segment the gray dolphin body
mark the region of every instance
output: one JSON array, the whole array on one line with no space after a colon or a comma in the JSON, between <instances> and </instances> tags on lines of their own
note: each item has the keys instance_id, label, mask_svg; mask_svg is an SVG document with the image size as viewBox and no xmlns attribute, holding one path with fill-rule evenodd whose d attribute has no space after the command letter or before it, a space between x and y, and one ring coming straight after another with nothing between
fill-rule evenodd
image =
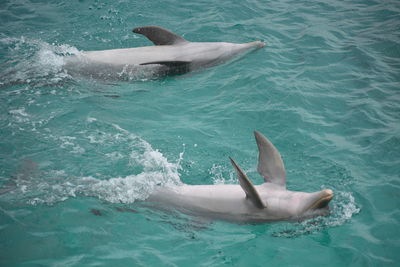
<instances>
[{"instance_id":1,"label":"gray dolphin body","mask_svg":"<svg viewBox=\"0 0 400 267\"><path fill-rule=\"evenodd\" d=\"M147 200L178 209L183 212L188 214L200 216L204 218L246 223L279 221L282 220L299 220L329 214L329 208L328 204L333 197L333 192L329 189L311 193L290 191L286 189L285 174L285 169L280 154L271 142L259 132L255 132L255 136L259 151L258 172L264 177L265 183L255 186L251 182L246 175L235 162L231 158L231 162L235 169L239 180L239 185L185 185L168 188L161 187L154 191Z\"/></svg>"},{"instance_id":2,"label":"gray dolphin body","mask_svg":"<svg viewBox=\"0 0 400 267\"><path fill-rule=\"evenodd\" d=\"M156 45L154 46L96 51L85 51L73 56L66 56L64 59L64 66L70 74L79 74L96 78L106 79L110 78L112 79L151 78L184 73L195 70L214 66L227 61L238 55L250 50L263 47L265 44L260 41L240 44L221 42L190 42L175 34L167 30L157 26L146 26L133 29L133 32L144 35Z\"/></svg>"}]
</instances>

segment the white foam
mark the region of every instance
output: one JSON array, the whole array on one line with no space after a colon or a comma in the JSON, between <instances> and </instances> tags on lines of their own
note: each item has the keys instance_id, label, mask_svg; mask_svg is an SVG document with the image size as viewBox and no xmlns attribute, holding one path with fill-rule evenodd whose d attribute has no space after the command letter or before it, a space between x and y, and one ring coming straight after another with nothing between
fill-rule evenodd
<instances>
[{"instance_id":1,"label":"white foam","mask_svg":"<svg viewBox=\"0 0 400 267\"><path fill-rule=\"evenodd\" d=\"M65 44L59 45L49 44L40 40L32 39L22 37L20 38L6 38L0 39L0 43L8 46L10 52L8 56L10 64L5 66L0 70L1 84L25 83L34 85L37 84L52 84L57 83L65 79L69 79L70 77L63 69L65 55L80 54L80 52L74 47Z\"/></svg>"},{"instance_id":2,"label":"white foam","mask_svg":"<svg viewBox=\"0 0 400 267\"><path fill-rule=\"evenodd\" d=\"M11 110L8 112L15 115L19 115L22 116L27 117L28 115L25 110L25 108L20 108L22 109L17 109Z\"/></svg>"},{"instance_id":3,"label":"white foam","mask_svg":"<svg viewBox=\"0 0 400 267\"><path fill-rule=\"evenodd\" d=\"M155 186L169 186L181 184L179 172L181 168L180 163L183 157L184 152L180 152L177 162L169 162L167 158L159 151L152 148L150 144L141 138L114 124L110 125L94 119L91 121L98 123L91 132L90 130L79 132L82 136L57 136L53 134L48 134L47 137L55 141L60 143L60 148L68 150L71 153L85 153L86 147L92 147L91 143L102 143L104 147L114 147L115 144L124 144L124 149L120 151L115 151L105 154L104 157L114 160L128 158L133 168L137 172L139 166L139 173L118 177L113 177L106 179L100 174L94 173L93 176L75 177L70 175L68 169L54 170L43 172L37 177L28 177L25 179L18 179L17 184L17 189L10 193L11 196L20 199L24 199L30 204L34 205L43 204L53 204L57 202L64 201L72 197L81 196L85 196L96 197L102 200L114 203L131 203L137 200L143 200L151 193ZM96 133L101 138L94 138ZM107 129L106 133L100 130L100 129ZM103 178L94 177L96 175Z\"/></svg>"},{"instance_id":4,"label":"white foam","mask_svg":"<svg viewBox=\"0 0 400 267\"><path fill-rule=\"evenodd\" d=\"M21 123L28 122L29 120L29 114L26 112L24 107L17 109L9 110L9 113L12 114L16 122Z\"/></svg>"},{"instance_id":5,"label":"white foam","mask_svg":"<svg viewBox=\"0 0 400 267\"><path fill-rule=\"evenodd\" d=\"M107 153L104 155L114 161L116 161L120 159L124 158L124 157L120 152L114 151L115 152Z\"/></svg>"}]
</instances>

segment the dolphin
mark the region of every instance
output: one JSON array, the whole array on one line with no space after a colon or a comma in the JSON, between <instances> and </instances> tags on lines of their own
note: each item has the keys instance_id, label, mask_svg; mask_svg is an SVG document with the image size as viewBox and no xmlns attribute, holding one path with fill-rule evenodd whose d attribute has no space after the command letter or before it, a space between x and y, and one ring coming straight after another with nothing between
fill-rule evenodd
<instances>
[{"instance_id":1,"label":"dolphin","mask_svg":"<svg viewBox=\"0 0 400 267\"><path fill-rule=\"evenodd\" d=\"M263 47L265 45L262 41L257 41L246 43L208 42L191 42L172 32L157 26L145 26L132 29L134 33L141 34L145 36L156 45L150 46L131 48L126 48L96 51L86 51L64 57L64 67L68 73L82 75L102 79L128 79L155 78L170 75L183 74L191 71L214 66L227 61L247 51Z\"/></svg>"},{"instance_id":2,"label":"dolphin","mask_svg":"<svg viewBox=\"0 0 400 267\"><path fill-rule=\"evenodd\" d=\"M286 177L284 165L279 152L269 140L256 130L254 134L259 149L258 172L264 179L264 184L254 186L245 173L231 157L230 160L237 174L239 185L232 184L212 185L178 185L171 187L157 187L150 195L147 200L165 206L174 208L184 213L205 218L241 223L257 223L279 221L298 221L317 216L325 216L330 213L328 203L333 199L333 190L327 189L311 193L291 191L286 189Z\"/></svg>"}]
</instances>

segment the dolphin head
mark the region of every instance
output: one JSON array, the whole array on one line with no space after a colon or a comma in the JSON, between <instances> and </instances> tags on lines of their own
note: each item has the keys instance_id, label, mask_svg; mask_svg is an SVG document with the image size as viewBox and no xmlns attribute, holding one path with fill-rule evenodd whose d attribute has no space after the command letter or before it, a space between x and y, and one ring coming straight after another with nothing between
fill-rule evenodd
<instances>
[{"instance_id":1,"label":"dolphin head","mask_svg":"<svg viewBox=\"0 0 400 267\"><path fill-rule=\"evenodd\" d=\"M329 203L333 199L333 194L332 190L328 189L310 193L306 192L290 191L280 185L276 185L268 182L254 187L258 194L262 203L262 207L258 206L255 210L257 216L263 220L264 218L272 220L301 220L317 216L325 216L330 214Z\"/></svg>"},{"instance_id":2,"label":"dolphin head","mask_svg":"<svg viewBox=\"0 0 400 267\"><path fill-rule=\"evenodd\" d=\"M329 189L325 189L320 191L311 193L297 192L298 196L297 203L297 208L295 211L294 217L299 218L306 218L310 217L328 215L330 212L328 203L333 199L333 191Z\"/></svg>"}]
</instances>

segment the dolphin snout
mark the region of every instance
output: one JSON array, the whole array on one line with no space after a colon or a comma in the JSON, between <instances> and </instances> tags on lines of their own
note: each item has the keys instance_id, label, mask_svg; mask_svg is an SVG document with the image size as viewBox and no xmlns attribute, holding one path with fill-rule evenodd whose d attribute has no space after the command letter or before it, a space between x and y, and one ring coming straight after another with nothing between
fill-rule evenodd
<instances>
[{"instance_id":1,"label":"dolphin snout","mask_svg":"<svg viewBox=\"0 0 400 267\"><path fill-rule=\"evenodd\" d=\"M263 48L266 44L264 42L260 41L256 41L249 43L255 48Z\"/></svg>"},{"instance_id":2,"label":"dolphin snout","mask_svg":"<svg viewBox=\"0 0 400 267\"><path fill-rule=\"evenodd\" d=\"M256 41L258 48L262 48L267 44L261 41Z\"/></svg>"},{"instance_id":3,"label":"dolphin snout","mask_svg":"<svg viewBox=\"0 0 400 267\"><path fill-rule=\"evenodd\" d=\"M325 189L319 192L318 192L316 200L312 203L308 209L319 209L326 208L331 200L332 200L334 195L332 190L330 189Z\"/></svg>"},{"instance_id":4,"label":"dolphin snout","mask_svg":"<svg viewBox=\"0 0 400 267\"><path fill-rule=\"evenodd\" d=\"M255 41L247 43L243 44L247 46L245 47L252 48L257 48L255 49L263 48L266 44L264 42L260 41Z\"/></svg>"}]
</instances>

